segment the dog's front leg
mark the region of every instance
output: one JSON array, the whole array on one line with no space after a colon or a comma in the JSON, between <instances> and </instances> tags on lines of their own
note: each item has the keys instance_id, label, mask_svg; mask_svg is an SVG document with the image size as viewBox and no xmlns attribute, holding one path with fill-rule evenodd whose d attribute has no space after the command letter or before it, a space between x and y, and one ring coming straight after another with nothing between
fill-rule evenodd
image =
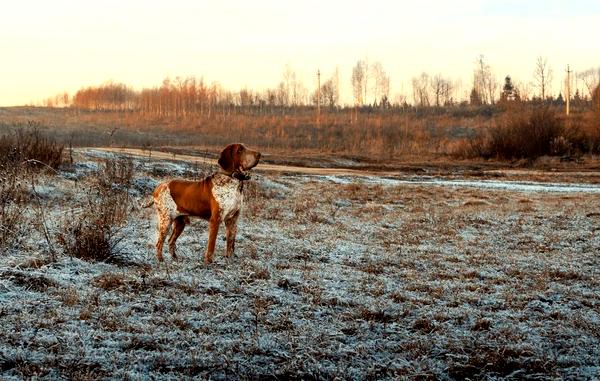
<instances>
[{"instance_id":1,"label":"dog's front leg","mask_svg":"<svg viewBox=\"0 0 600 381\"><path fill-rule=\"evenodd\" d=\"M205 263L208 264L212 263L216 240L217 235L219 228L220 222L220 218L218 213L214 213L209 221L209 225L208 242L205 254Z\"/></svg>"},{"instance_id":2,"label":"dog's front leg","mask_svg":"<svg viewBox=\"0 0 600 381\"><path fill-rule=\"evenodd\" d=\"M227 241L226 254L227 257L231 257L233 255L235 247L235 242L237 231L237 222L239 215L239 210L232 217L225 221L226 229L226 237Z\"/></svg>"}]
</instances>

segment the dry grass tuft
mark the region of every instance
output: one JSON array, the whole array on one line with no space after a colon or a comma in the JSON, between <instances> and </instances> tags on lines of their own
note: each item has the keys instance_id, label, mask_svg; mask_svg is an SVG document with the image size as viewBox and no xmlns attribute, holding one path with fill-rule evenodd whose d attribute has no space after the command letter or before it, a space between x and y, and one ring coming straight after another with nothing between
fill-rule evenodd
<instances>
[{"instance_id":1,"label":"dry grass tuft","mask_svg":"<svg viewBox=\"0 0 600 381\"><path fill-rule=\"evenodd\" d=\"M14 284L23 288L39 292L45 292L50 287L56 287L57 283L50 278L42 274L23 271L17 270L9 270L1 273L3 278L10 280Z\"/></svg>"},{"instance_id":2,"label":"dry grass tuft","mask_svg":"<svg viewBox=\"0 0 600 381\"><path fill-rule=\"evenodd\" d=\"M120 288L126 286L126 282L125 278L123 274L113 273L103 273L95 278L91 283L95 286L101 288L107 291L115 290Z\"/></svg>"},{"instance_id":3,"label":"dry grass tuft","mask_svg":"<svg viewBox=\"0 0 600 381\"><path fill-rule=\"evenodd\" d=\"M394 317L387 312L383 310L379 309L365 308L359 308L359 317L362 319L370 322L387 323L394 321Z\"/></svg>"},{"instance_id":4,"label":"dry grass tuft","mask_svg":"<svg viewBox=\"0 0 600 381\"><path fill-rule=\"evenodd\" d=\"M421 317L417 319L416 319L411 327L415 330L420 331L427 334L434 332L437 328L437 327L433 319L426 317Z\"/></svg>"},{"instance_id":5,"label":"dry grass tuft","mask_svg":"<svg viewBox=\"0 0 600 381\"><path fill-rule=\"evenodd\" d=\"M485 319L481 318L476 321L472 328L473 331L480 331L489 330L491 327L491 322L487 319Z\"/></svg>"},{"instance_id":6,"label":"dry grass tuft","mask_svg":"<svg viewBox=\"0 0 600 381\"><path fill-rule=\"evenodd\" d=\"M533 349L525 345L521 345L504 342L502 338L486 337L477 341L465 339L463 343L456 343L456 348L461 348L461 355L449 357L448 375L455 379L479 379L493 376L503 378L517 378L524 375L533 375L538 374L558 376L554 369L555 362L549 362L542 358L537 357Z\"/></svg>"}]
</instances>

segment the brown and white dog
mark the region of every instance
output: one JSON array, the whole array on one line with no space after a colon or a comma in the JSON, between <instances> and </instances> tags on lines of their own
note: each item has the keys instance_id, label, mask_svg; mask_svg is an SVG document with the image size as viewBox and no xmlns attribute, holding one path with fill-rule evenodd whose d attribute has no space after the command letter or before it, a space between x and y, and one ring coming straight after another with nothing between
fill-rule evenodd
<instances>
[{"instance_id":1,"label":"brown and white dog","mask_svg":"<svg viewBox=\"0 0 600 381\"><path fill-rule=\"evenodd\" d=\"M233 256L237 226L237 222L243 201L243 181L249 178L247 171L254 167L258 164L261 154L247 148L242 144L229 144L221 153L218 163L221 167L220 171L199 181L173 180L159 184L153 193L153 201L158 217L158 236L156 247L158 261L163 262L163 245L166 237L173 226L173 230L169 239L169 251L172 258L176 259L175 242L190 221L188 217L199 217L209 221L208 244L204 255L205 263L212 263L216 238L220 223L225 222L227 246L225 256Z\"/></svg>"}]
</instances>

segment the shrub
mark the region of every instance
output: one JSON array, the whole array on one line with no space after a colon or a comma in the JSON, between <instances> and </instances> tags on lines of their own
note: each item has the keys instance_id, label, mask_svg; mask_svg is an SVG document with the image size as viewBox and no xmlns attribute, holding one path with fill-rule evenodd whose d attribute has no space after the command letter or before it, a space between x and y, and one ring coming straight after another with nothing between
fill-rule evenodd
<instances>
[{"instance_id":1,"label":"shrub","mask_svg":"<svg viewBox=\"0 0 600 381\"><path fill-rule=\"evenodd\" d=\"M104 163L104 167L102 171L98 173L98 180L101 187L106 189L110 189L114 187L120 188L121 190L130 188L134 170L134 165L132 160L128 158L120 158L116 160L106 160Z\"/></svg>"},{"instance_id":2,"label":"shrub","mask_svg":"<svg viewBox=\"0 0 600 381\"><path fill-rule=\"evenodd\" d=\"M508 160L515 159L533 159L545 155L561 155L570 153L572 146L562 121L553 110L547 107L531 110L511 109L497 124L489 129L486 134L481 133L472 138L466 139L456 146L453 152L455 156L466 158L482 157Z\"/></svg>"},{"instance_id":3,"label":"shrub","mask_svg":"<svg viewBox=\"0 0 600 381\"><path fill-rule=\"evenodd\" d=\"M14 132L0 137L0 166L9 167L19 166L22 163L29 160L35 163L43 163L48 166L55 169L62 163L62 158L64 147L56 143L53 139L43 136L35 123L29 123L32 127L24 129L20 128ZM31 165L30 168L43 168L43 165Z\"/></svg>"},{"instance_id":4,"label":"shrub","mask_svg":"<svg viewBox=\"0 0 600 381\"><path fill-rule=\"evenodd\" d=\"M21 230L25 217L29 192L25 186L23 172L50 167L57 168L62 161L62 147L56 144L53 140L42 136L35 124L30 124L31 129L17 131L0 136L0 247L4 248L10 246ZM31 165L23 165L28 160L32 160Z\"/></svg>"},{"instance_id":5,"label":"shrub","mask_svg":"<svg viewBox=\"0 0 600 381\"><path fill-rule=\"evenodd\" d=\"M563 134L564 130L563 124L553 111L547 108L533 110L529 112L516 112L508 115L508 119L491 130L487 148L486 150L488 155L502 159L534 159L540 156L552 154L552 143Z\"/></svg>"},{"instance_id":6,"label":"shrub","mask_svg":"<svg viewBox=\"0 0 600 381\"><path fill-rule=\"evenodd\" d=\"M600 154L600 110L596 111L593 111L583 115L579 118L575 119L572 127L569 128L567 134L569 139L577 150L584 153Z\"/></svg>"},{"instance_id":7,"label":"shrub","mask_svg":"<svg viewBox=\"0 0 600 381\"><path fill-rule=\"evenodd\" d=\"M23 185L19 180L16 169L14 167L11 169L4 169L0 170L0 248L4 248L10 246L19 233L24 219L24 213L27 193Z\"/></svg>"},{"instance_id":8,"label":"shrub","mask_svg":"<svg viewBox=\"0 0 600 381\"><path fill-rule=\"evenodd\" d=\"M453 156L460 158L471 158L486 157L490 155L486 152L487 146L487 137L481 134L479 134L473 137L463 139L456 144L452 152Z\"/></svg>"},{"instance_id":9,"label":"shrub","mask_svg":"<svg viewBox=\"0 0 600 381\"><path fill-rule=\"evenodd\" d=\"M72 256L89 261L122 262L118 255L118 245L123 238L121 234L121 227L126 220L128 215L129 198L128 187L122 184L129 184L131 179L130 162L121 161L117 162L107 161L102 171L97 176L96 180L86 192L86 202L79 212L74 213L65 223L58 237L58 241L66 253ZM120 181L116 183L111 181Z\"/></svg>"}]
</instances>

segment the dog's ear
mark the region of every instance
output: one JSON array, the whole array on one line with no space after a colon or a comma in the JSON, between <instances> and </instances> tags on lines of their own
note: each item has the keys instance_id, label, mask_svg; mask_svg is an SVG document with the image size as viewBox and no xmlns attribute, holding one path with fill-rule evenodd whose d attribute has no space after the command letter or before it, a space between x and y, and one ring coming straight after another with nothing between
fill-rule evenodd
<instances>
[{"instance_id":1,"label":"dog's ear","mask_svg":"<svg viewBox=\"0 0 600 381\"><path fill-rule=\"evenodd\" d=\"M218 163L225 172L229 173L233 173L235 169L234 166L234 160L233 156L234 150L234 146L235 145L231 144L226 147L225 147L221 153L219 158Z\"/></svg>"}]
</instances>

